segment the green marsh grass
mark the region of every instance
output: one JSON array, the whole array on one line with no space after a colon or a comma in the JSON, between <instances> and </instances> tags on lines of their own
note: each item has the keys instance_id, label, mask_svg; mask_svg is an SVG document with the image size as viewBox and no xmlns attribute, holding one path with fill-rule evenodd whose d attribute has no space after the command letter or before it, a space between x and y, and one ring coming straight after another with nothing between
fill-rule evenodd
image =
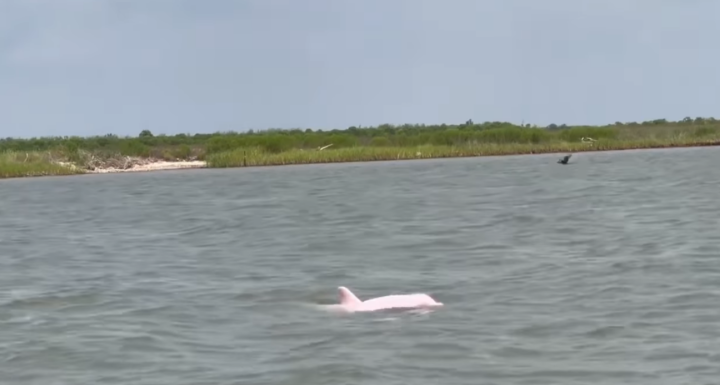
<instances>
[{"instance_id":1,"label":"green marsh grass","mask_svg":"<svg viewBox=\"0 0 720 385\"><path fill-rule=\"evenodd\" d=\"M50 154L35 152L22 153L18 152L2 152L0 155L0 178L6 178L36 176L65 175L71 175L83 173L83 171L68 165L64 165L53 162Z\"/></svg>"},{"instance_id":2,"label":"green marsh grass","mask_svg":"<svg viewBox=\"0 0 720 385\"><path fill-rule=\"evenodd\" d=\"M213 168L262 166L325 163L401 160L439 158L533 154L621 150L678 147L693 145L699 146L708 145L720 145L720 139L689 141L679 138L628 140L598 140L593 143L571 142L524 143L488 144L467 144L454 146L434 145L424 145L412 147L378 147L362 146L334 149L327 149L322 151L297 149L276 153L268 152L258 148L238 149L208 155L206 159L208 166Z\"/></svg>"},{"instance_id":3,"label":"green marsh grass","mask_svg":"<svg viewBox=\"0 0 720 385\"><path fill-rule=\"evenodd\" d=\"M552 124L546 127L496 122L431 125L382 125L375 127L352 127L342 130L321 130L303 129L252 131L246 133L224 132L201 134L155 135L146 130L135 137L122 137L111 135L84 138L78 137L61 137L18 139L0 139L0 153L6 153L0 161L0 175L38 175L80 172L68 170L41 155L52 154L51 158L68 161L82 168L104 167L125 162L128 157L168 160L207 160L209 167L227 167L433 158L496 155L508 155L652 148L712 145L720 144L720 121L713 118L687 118L672 123L663 119L596 126L579 125L571 126ZM23 159L26 153L33 154L33 161ZM583 143L584 138L593 138L593 143Z\"/></svg>"}]
</instances>

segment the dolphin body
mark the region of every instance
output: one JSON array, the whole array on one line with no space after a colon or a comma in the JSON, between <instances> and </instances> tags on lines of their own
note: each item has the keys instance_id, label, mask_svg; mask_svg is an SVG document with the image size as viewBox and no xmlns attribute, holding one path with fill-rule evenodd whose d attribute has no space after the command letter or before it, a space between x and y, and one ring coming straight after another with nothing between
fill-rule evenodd
<instances>
[{"instance_id":1,"label":"dolphin body","mask_svg":"<svg viewBox=\"0 0 720 385\"><path fill-rule=\"evenodd\" d=\"M428 295L424 293L383 296L362 301L346 287L338 286L339 301L338 308L348 312L369 312L390 309L428 309L443 306L443 303L436 301Z\"/></svg>"}]
</instances>

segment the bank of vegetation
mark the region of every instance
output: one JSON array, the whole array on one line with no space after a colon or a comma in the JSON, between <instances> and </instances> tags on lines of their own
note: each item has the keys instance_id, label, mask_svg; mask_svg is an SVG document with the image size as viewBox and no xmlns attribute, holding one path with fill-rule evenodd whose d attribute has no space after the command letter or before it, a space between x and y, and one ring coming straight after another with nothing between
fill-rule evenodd
<instances>
[{"instance_id":1,"label":"bank of vegetation","mask_svg":"<svg viewBox=\"0 0 720 385\"><path fill-rule=\"evenodd\" d=\"M39 152L6 152L0 152L0 178L4 178L28 176L72 175L84 172L71 164L66 164L60 160L52 159L50 154Z\"/></svg>"},{"instance_id":2,"label":"bank of vegetation","mask_svg":"<svg viewBox=\"0 0 720 385\"><path fill-rule=\"evenodd\" d=\"M329 131L306 129L252 131L244 133L233 132L204 134L153 135L150 131L144 130L136 137L120 137L113 135L90 137L53 137L22 139L0 139L0 177L71 174L104 168L129 168L140 159L175 161L194 160L206 160L208 167L230 167L337 162L518 154L527 154L709 145L720 144L720 121L713 118L686 118L675 122L661 119L643 122L618 123L601 126L580 126L552 125L545 127L498 122L427 125L383 125L376 127L351 127L347 129Z\"/></svg>"}]
</instances>

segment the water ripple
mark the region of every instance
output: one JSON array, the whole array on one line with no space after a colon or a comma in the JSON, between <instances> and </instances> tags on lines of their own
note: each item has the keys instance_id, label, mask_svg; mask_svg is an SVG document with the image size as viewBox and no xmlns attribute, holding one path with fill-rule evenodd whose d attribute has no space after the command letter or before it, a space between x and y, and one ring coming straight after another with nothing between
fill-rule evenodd
<instances>
[{"instance_id":1,"label":"water ripple","mask_svg":"<svg viewBox=\"0 0 720 385\"><path fill-rule=\"evenodd\" d=\"M716 216L720 150L707 148L663 151L584 153L572 167L557 167L554 156L508 157L323 165L236 170L212 170L0 181L0 313L0 371L5 384L299 384L480 384L710 384L720 379L720 356L717 352L720 288L720 266L716 262L720 235ZM397 292L426 291L447 305L436 312L340 315L320 310L316 305L335 303L339 285L351 287L362 299Z\"/></svg>"}]
</instances>

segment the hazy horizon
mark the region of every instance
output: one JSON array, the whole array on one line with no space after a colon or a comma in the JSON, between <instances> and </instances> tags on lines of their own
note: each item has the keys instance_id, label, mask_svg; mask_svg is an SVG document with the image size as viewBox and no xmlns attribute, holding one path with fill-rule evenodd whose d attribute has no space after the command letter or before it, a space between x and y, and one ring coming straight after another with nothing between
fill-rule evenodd
<instances>
[{"instance_id":1,"label":"hazy horizon","mask_svg":"<svg viewBox=\"0 0 720 385\"><path fill-rule=\"evenodd\" d=\"M660 119L679 120L685 117L720 117L715 101L720 79L713 66L720 53L711 49L714 36L720 35L714 16L720 14L720 2L655 0L620 1L522 0L487 1L465 0L366 0L361 3L336 0L205 0L108 1L79 0L5 0L0 3L0 137L135 135L146 129L156 134L202 133L280 128L344 129L350 126L376 126L382 124L430 124L495 121L538 124L603 124Z\"/></svg>"}]
</instances>

